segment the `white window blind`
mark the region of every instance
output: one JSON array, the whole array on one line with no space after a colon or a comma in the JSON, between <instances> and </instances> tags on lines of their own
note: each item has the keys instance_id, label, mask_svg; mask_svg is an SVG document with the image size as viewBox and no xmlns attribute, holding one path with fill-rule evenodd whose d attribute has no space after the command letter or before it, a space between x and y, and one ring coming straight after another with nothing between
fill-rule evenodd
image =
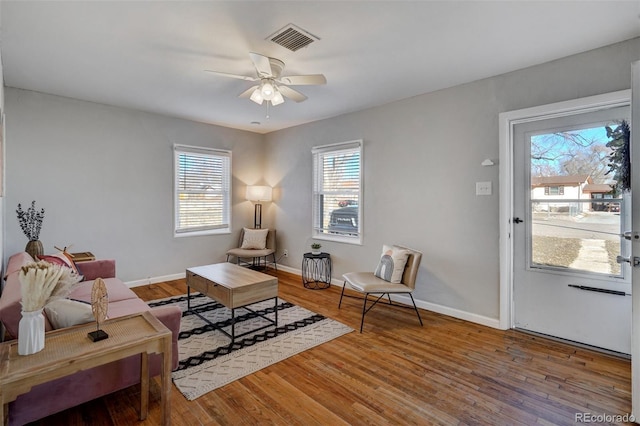
<instances>
[{"instance_id":1,"label":"white window blind","mask_svg":"<svg viewBox=\"0 0 640 426\"><path fill-rule=\"evenodd\" d=\"M231 152L227 151L179 145L174 145L175 173L175 235L215 233L229 231L230 227Z\"/></svg>"},{"instance_id":2,"label":"white window blind","mask_svg":"<svg viewBox=\"0 0 640 426\"><path fill-rule=\"evenodd\" d=\"M362 140L317 147L312 149L313 161L313 236L325 239L331 239L340 241L361 243L362 230Z\"/></svg>"}]
</instances>

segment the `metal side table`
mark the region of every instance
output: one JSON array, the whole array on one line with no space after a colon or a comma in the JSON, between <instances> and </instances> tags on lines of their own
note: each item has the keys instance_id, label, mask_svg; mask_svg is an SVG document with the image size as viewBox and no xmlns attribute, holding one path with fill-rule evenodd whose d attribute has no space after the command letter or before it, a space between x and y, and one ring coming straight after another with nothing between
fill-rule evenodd
<instances>
[{"instance_id":1,"label":"metal side table","mask_svg":"<svg viewBox=\"0 0 640 426\"><path fill-rule=\"evenodd\" d=\"M303 254L302 271L302 278L304 287L310 289L327 289L331 284L331 280L332 264L330 254L328 253L313 254L309 252Z\"/></svg>"}]
</instances>

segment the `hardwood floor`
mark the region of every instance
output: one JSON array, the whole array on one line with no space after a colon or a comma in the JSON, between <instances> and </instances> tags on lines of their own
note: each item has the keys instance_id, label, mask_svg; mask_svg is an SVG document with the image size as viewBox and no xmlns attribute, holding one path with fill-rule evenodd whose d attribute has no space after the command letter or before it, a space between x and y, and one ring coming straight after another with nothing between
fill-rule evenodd
<instances>
[{"instance_id":1,"label":"hardwood floor","mask_svg":"<svg viewBox=\"0 0 640 426\"><path fill-rule=\"evenodd\" d=\"M490 425L545 424L575 424L578 416L622 416L631 411L630 361L512 330L501 331L422 310L424 327L420 327L413 310L381 306L376 307L367 315L363 334L358 333L361 309L361 300L346 298L340 310L337 306L341 289L309 290L303 288L299 276L279 271L279 297L352 326L356 331L292 357L189 402L174 386L171 397L172 425L244 425L267 424L293 425L384 424L485 424ZM37 425L96 425L159 424L159 383L157 377L152 383L149 419L139 423L136 410L138 387L133 387L41 420ZM139 296L147 300L187 293L184 279L133 289ZM611 417L603 419L608 423L622 423L622 419Z\"/></svg>"}]
</instances>

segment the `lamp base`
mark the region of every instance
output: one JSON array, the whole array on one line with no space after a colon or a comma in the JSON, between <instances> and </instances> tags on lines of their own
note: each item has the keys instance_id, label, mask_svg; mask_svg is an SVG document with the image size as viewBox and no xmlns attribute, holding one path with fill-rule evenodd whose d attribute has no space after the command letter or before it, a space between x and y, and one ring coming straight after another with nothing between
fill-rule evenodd
<instances>
[{"instance_id":1,"label":"lamp base","mask_svg":"<svg viewBox=\"0 0 640 426\"><path fill-rule=\"evenodd\" d=\"M255 204L254 219L254 229L261 229L261 220L262 212L261 214L262 206L262 205L258 203Z\"/></svg>"}]
</instances>

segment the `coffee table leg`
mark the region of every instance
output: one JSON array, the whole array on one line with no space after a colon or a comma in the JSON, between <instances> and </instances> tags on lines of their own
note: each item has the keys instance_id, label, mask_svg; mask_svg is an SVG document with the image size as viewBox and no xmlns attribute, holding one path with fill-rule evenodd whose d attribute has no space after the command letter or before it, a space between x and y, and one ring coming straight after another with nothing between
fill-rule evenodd
<instances>
[{"instance_id":1,"label":"coffee table leg","mask_svg":"<svg viewBox=\"0 0 640 426\"><path fill-rule=\"evenodd\" d=\"M235 321L236 323L235 314L235 308L232 308L232 312L231 331L231 343L233 344L235 341Z\"/></svg>"}]
</instances>

